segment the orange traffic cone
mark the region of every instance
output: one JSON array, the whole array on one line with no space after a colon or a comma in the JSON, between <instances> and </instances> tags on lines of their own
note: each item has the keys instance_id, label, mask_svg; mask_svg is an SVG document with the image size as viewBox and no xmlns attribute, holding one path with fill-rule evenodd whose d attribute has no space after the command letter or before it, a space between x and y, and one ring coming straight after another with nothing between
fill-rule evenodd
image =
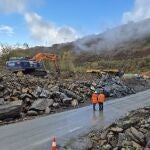
<instances>
[{"instance_id":1,"label":"orange traffic cone","mask_svg":"<svg viewBox=\"0 0 150 150\"><path fill-rule=\"evenodd\" d=\"M56 150L56 138L54 136L52 143L52 149L50 150Z\"/></svg>"}]
</instances>

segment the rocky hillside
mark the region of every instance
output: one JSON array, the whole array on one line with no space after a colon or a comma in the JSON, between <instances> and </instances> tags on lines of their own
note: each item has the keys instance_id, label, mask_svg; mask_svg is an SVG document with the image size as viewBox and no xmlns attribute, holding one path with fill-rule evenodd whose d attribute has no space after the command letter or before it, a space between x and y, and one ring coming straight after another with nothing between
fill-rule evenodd
<instances>
[{"instance_id":1,"label":"rocky hillside","mask_svg":"<svg viewBox=\"0 0 150 150\"><path fill-rule=\"evenodd\" d=\"M133 56L136 58L143 57L150 55L150 29L149 31L150 25L150 19L146 19L146 20L137 23L133 23L133 22L128 24L122 25L118 27L110 29L100 34L87 36L83 38L77 40L73 42L62 44L56 44L51 47L34 47L33 50L38 51L52 51L59 52L63 50L68 50L76 52L80 52L93 53L95 54L95 52L103 55L104 56L109 56L116 59L129 58ZM123 55L126 54L126 56Z\"/></svg>"}]
</instances>

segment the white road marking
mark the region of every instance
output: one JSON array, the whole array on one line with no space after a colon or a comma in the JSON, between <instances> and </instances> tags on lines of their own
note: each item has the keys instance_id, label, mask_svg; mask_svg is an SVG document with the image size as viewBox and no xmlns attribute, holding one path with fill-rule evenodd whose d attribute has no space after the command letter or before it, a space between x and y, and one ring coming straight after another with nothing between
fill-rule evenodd
<instances>
[{"instance_id":1,"label":"white road marking","mask_svg":"<svg viewBox=\"0 0 150 150\"><path fill-rule=\"evenodd\" d=\"M81 129L81 125L80 127L72 128L74 129L69 130L70 133L75 131Z\"/></svg>"},{"instance_id":2,"label":"white road marking","mask_svg":"<svg viewBox=\"0 0 150 150\"><path fill-rule=\"evenodd\" d=\"M49 143L51 139L49 138L45 139L43 139L42 141L42 139L39 141L32 144L33 146L40 145L43 143L45 143L49 141Z\"/></svg>"}]
</instances>

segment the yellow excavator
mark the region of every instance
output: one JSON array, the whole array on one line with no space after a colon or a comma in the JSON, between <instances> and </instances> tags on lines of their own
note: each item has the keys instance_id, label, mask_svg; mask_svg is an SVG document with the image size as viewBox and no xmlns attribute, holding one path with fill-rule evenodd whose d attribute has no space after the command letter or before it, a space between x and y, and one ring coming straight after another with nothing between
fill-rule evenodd
<instances>
[{"instance_id":1,"label":"yellow excavator","mask_svg":"<svg viewBox=\"0 0 150 150\"><path fill-rule=\"evenodd\" d=\"M86 73L92 73L100 75L106 74L110 74L110 75L122 77L124 74L124 72L117 69L107 69L103 70L97 69L88 69L87 68Z\"/></svg>"},{"instance_id":2,"label":"yellow excavator","mask_svg":"<svg viewBox=\"0 0 150 150\"><path fill-rule=\"evenodd\" d=\"M150 79L150 71L146 71L148 72L143 72L139 75L141 75L141 77L145 78Z\"/></svg>"}]
</instances>

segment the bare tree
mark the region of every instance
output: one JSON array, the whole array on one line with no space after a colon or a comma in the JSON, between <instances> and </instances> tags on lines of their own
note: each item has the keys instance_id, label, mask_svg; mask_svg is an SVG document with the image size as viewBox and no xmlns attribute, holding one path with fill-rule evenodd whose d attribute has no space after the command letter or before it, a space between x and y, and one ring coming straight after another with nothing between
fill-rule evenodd
<instances>
[{"instance_id":1,"label":"bare tree","mask_svg":"<svg viewBox=\"0 0 150 150\"><path fill-rule=\"evenodd\" d=\"M4 44L5 43L0 43L1 50L1 54L0 59L2 64L3 64L9 59L11 55L10 52L12 51L12 47L6 43Z\"/></svg>"},{"instance_id":2,"label":"bare tree","mask_svg":"<svg viewBox=\"0 0 150 150\"><path fill-rule=\"evenodd\" d=\"M29 45L26 43L24 43L23 46L26 50L27 49L29 48Z\"/></svg>"}]
</instances>

